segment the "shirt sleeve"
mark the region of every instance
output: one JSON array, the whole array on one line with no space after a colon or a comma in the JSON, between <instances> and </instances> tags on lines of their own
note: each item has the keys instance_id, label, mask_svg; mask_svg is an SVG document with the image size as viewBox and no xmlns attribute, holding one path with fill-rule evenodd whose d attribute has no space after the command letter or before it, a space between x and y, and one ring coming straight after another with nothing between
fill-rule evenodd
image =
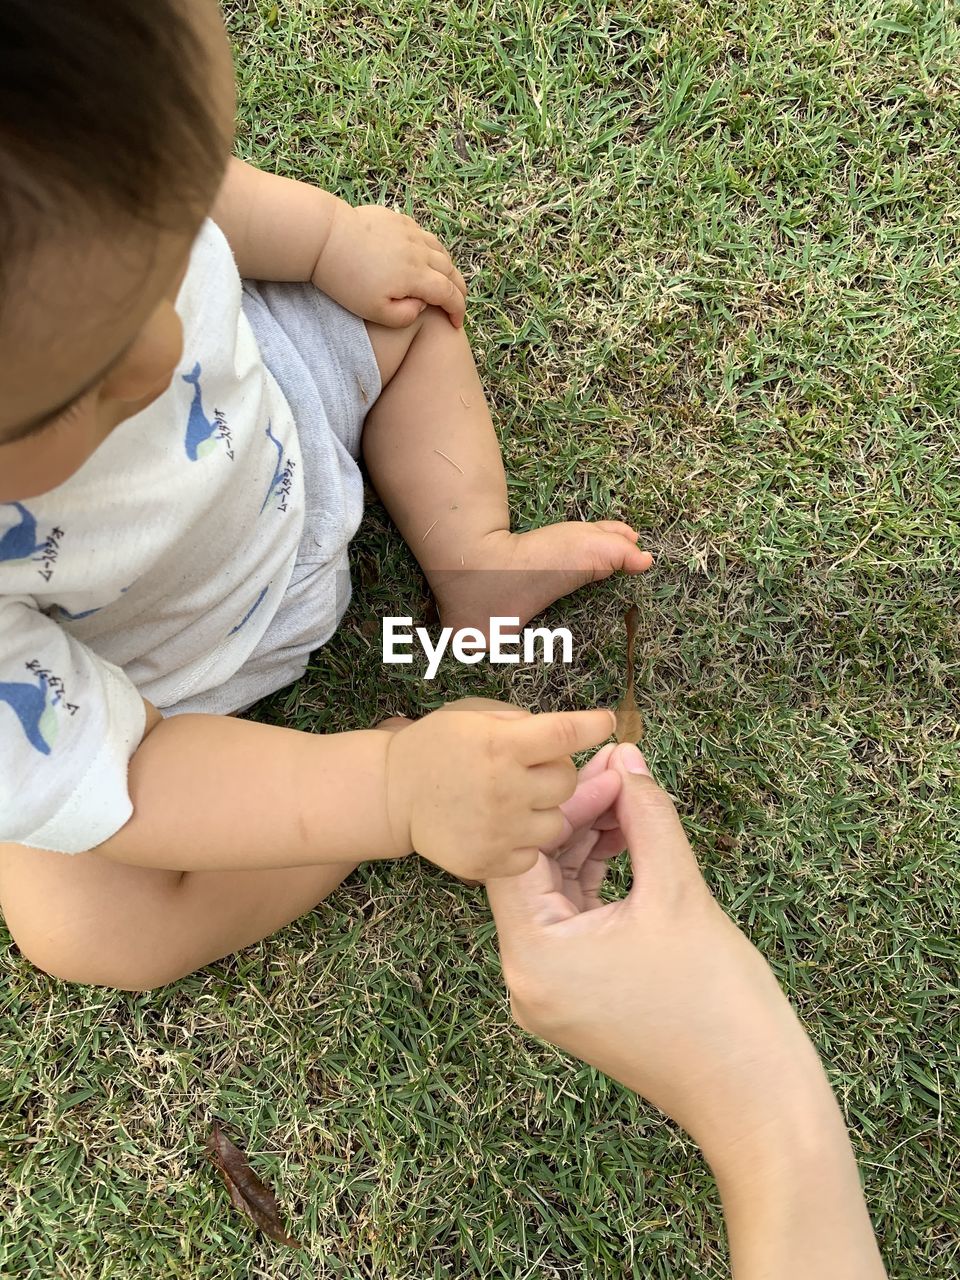
<instances>
[{"instance_id":1,"label":"shirt sleeve","mask_svg":"<svg viewBox=\"0 0 960 1280\"><path fill-rule=\"evenodd\" d=\"M29 596L0 598L0 840L69 854L89 850L115 834L134 812L127 785L128 762L142 739L146 718L143 698L121 669L97 656L38 608Z\"/></svg>"}]
</instances>

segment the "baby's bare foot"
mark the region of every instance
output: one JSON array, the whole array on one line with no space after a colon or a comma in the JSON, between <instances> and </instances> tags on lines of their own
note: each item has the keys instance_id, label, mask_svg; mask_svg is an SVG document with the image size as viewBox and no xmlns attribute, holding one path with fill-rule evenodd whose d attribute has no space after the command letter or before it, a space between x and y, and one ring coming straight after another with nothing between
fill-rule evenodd
<instances>
[{"instance_id":1,"label":"baby's bare foot","mask_svg":"<svg viewBox=\"0 0 960 1280\"><path fill-rule=\"evenodd\" d=\"M636 531L620 521L562 523L522 533L499 531L487 535L461 570L437 571L431 574L431 584L442 624L457 629L473 626L487 635L492 617L517 617L521 628L551 603L589 583L603 580L619 569L632 575L645 571L653 563L651 554L638 548Z\"/></svg>"}]
</instances>

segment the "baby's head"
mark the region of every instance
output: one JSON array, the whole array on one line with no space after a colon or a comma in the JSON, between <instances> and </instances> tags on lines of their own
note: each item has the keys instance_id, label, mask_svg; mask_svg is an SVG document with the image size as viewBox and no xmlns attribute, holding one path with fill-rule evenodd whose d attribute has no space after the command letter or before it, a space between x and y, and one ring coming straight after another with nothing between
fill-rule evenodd
<instances>
[{"instance_id":1,"label":"baby's head","mask_svg":"<svg viewBox=\"0 0 960 1280\"><path fill-rule=\"evenodd\" d=\"M215 0L4 0L0 10L0 503L49 491L74 473L118 423L146 406L168 386L182 347L181 327L173 306L188 261L190 245L218 190L231 143L234 105L231 54Z\"/></svg>"}]
</instances>

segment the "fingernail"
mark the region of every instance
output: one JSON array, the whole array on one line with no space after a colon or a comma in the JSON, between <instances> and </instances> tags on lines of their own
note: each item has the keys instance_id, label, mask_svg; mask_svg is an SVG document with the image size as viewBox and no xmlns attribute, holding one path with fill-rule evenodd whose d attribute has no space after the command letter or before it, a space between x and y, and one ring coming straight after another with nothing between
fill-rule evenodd
<instances>
[{"instance_id":1,"label":"fingernail","mask_svg":"<svg viewBox=\"0 0 960 1280\"><path fill-rule=\"evenodd\" d=\"M642 774L648 776L652 776L648 766L642 753L636 745L630 743L619 746L620 759L626 771L635 774Z\"/></svg>"},{"instance_id":2,"label":"fingernail","mask_svg":"<svg viewBox=\"0 0 960 1280\"><path fill-rule=\"evenodd\" d=\"M609 713L613 722L612 727L612 732L616 734L617 724L617 717L616 713L614 709L608 707L606 709Z\"/></svg>"}]
</instances>

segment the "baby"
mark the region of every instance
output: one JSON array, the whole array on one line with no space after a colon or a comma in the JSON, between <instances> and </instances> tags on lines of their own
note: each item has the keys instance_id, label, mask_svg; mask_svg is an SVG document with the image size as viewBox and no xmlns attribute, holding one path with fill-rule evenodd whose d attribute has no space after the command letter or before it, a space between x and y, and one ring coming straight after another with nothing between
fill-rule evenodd
<instances>
[{"instance_id":1,"label":"baby","mask_svg":"<svg viewBox=\"0 0 960 1280\"><path fill-rule=\"evenodd\" d=\"M463 877L521 873L564 831L559 805L574 792L572 753L600 744L613 729L606 709L533 716L516 707L469 699L419 720L321 736L232 718L233 714L303 674L311 650L330 639L348 602L347 547L362 517L361 451L373 485L424 570L444 625L487 627L493 614L527 620L557 597L618 570L639 574L651 564L631 527L615 521L560 524L520 534L510 532L505 479L493 426L462 327L466 285L438 240L405 215L377 206L354 208L315 187L263 173L230 158L234 97L231 54L215 0L7 0L0 11L0 781L0 906L21 951L41 968L66 979L136 989L155 987L259 939L313 907L362 860L419 854Z\"/></svg>"}]
</instances>

